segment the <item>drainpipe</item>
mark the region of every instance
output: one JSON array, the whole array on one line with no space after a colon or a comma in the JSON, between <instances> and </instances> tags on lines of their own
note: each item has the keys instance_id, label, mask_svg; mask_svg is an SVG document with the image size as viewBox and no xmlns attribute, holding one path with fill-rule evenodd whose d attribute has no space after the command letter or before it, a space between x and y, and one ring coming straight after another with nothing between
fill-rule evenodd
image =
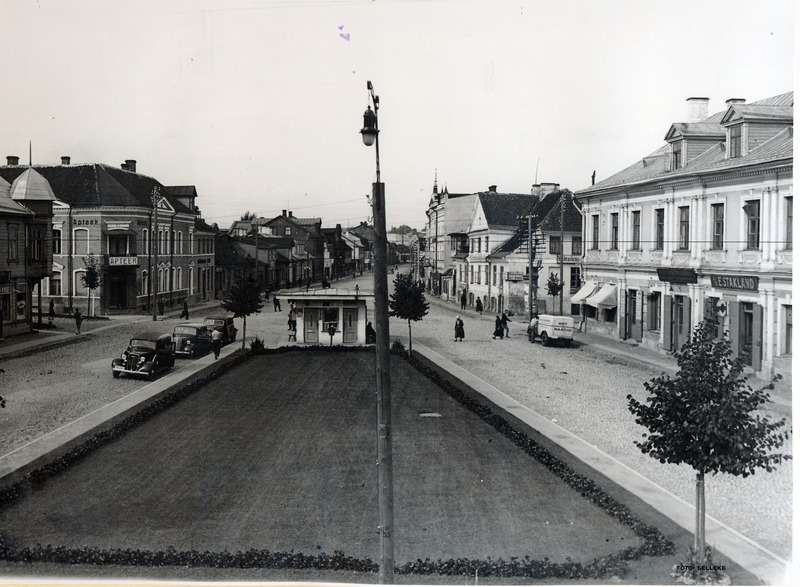
<instances>
[{"instance_id":1,"label":"drainpipe","mask_svg":"<svg viewBox=\"0 0 800 587\"><path fill-rule=\"evenodd\" d=\"M174 226L174 220L177 213L177 209L172 215L170 219L170 236L171 240L170 251L170 262L169 285L170 294L169 295L170 307L173 307L174 283L174 272L175 265L174 260L175 242L174 233L175 235Z\"/></svg>"},{"instance_id":2,"label":"drainpipe","mask_svg":"<svg viewBox=\"0 0 800 587\"><path fill-rule=\"evenodd\" d=\"M73 242L74 238L72 220L72 208L70 205L68 213L68 229L69 233L68 244L69 244L68 251L68 271L69 277L68 281L69 293L68 297L69 303L69 311L71 315L73 312Z\"/></svg>"}]
</instances>

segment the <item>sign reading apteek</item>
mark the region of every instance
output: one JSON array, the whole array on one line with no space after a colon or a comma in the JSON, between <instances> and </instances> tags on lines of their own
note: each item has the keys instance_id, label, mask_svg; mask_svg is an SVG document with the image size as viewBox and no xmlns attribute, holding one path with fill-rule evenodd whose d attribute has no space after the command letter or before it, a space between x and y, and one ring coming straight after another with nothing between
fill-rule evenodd
<instances>
[{"instance_id":1,"label":"sign reading apteek","mask_svg":"<svg viewBox=\"0 0 800 587\"><path fill-rule=\"evenodd\" d=\"M758 291L758 283L759 279L757 276L737 275L720 275L710 274L711 286L715 288L730 289L752 291Z\"/></svg>"},{"instance_id":2,"label":"sign reading apteek","mask_svg":"<svg viewBox=\"0 0 800 587\"><path fill-rule=\"evenodd\" d=\"M138 257L134 256L110 256L109 259L109 266L138 266L139 262Z\"/></svg>"}]
</instances>

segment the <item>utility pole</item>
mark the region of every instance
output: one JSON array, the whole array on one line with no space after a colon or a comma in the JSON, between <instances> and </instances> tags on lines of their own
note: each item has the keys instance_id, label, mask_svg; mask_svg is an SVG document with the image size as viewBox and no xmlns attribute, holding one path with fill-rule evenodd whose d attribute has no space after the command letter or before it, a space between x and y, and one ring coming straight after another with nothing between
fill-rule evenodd
<instances>
[{"instance_id":1,"label":"utility pole","mask_svg":"<svg viewBox=\"0 0 800 587\"><path fill-rule=\"evenodd\" d=\"M159 189L156 185L153 189L153 207L154 217L153 228L151 231L151 236L152 256L153 260L152 267L152 272L150 278L151 282L152 300L152 320L157 321L157 302L158 286L156 278L158 265L158 245L160 244L157 237L158 231L158 201Z\"/></svg>"},{"instance_id":2,"label":"utility pole","mask_svg":"<svg viewBox=\"0 0 800 587\"><path fill-rule=\"evenodd\" d=\"M563 294L564 288L564 231L565 209L565 199L566 191L562 191L561 196L560 230L560 254L559 258L560 274L560 281L561 285L560 294L560 315L564 316L564 303L563 305L564 298Z\"/></svg>"},{"instance_id":3,"label":"utility pole","mask_svg":"<svg viewBox=\"0 0 800 587\"><path fill-rule=\"evenodd\" d=\"M528 300L529 320L533 317L534 313L538 313L538 275L540 260L535 258L538 251L539 243L538 237L534 232L537 228L537 223L534 223L535 217L530 214L526 216L527 222L527 230L528 266Z\"/></svg>"}]
</instances>

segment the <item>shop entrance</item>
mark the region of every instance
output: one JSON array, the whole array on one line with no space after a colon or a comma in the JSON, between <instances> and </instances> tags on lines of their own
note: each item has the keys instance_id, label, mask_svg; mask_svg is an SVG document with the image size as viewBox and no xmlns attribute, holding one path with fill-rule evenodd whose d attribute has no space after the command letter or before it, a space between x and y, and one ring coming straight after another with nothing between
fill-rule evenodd
<instances>
[{"instance_id":1,"label":"shop entrance","mask_svg":"<svg viewBox=\"0 0 800 587\"><path fill-rule=\"evenodd\" d=\"M319 327L320 309L314 309L306 308L304 311L304 342L316 344L319 343Z\"/></svg>"},{"instance_id":2,"label":"shop entrance","mask_svg":"<svg viewBox=\"0 0 800 587\"><path fill-rule=\"evenodd\" d=\"M127 300L127 280L125 275L117 275L111 274L109 280L109 296L108 303L110 308L117 309L127 309L128 305Z\"/></svg>"},{"instance_id":3,"label":"shop entrance","mask_svg":"<svg viewBox=\"0 0 800 587\"><path fill-rule=\"evenodd\" d=\"M740 317L739 342L740 355L742 355L746 365L753 366L753 352L754 314L753 303L742 302L740 305L741 312Z\"/></svg>"},{"instance_id":4,"label":"shop entrance","mask_svg":"<svg viewBox=\"0 0 800 587\"><path fill-rule=\"evenodd\" d=\"M352 308L345 308L343 316L343 341L345 344L350 343L356 343L358 340L357 326L358 322L357 310Z\"/></svg>"}]
</instances>

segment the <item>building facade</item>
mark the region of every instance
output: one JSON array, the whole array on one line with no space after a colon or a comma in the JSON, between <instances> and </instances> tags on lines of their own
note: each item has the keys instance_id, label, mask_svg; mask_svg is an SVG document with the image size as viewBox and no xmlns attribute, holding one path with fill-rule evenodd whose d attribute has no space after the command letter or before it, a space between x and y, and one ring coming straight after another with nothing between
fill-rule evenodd
<instances>
[{"instance_id":1,"label":"building facade","mask_svg":"<svg viewBox=\"0 0 800 587\"><path fill-rule=\"evenodd\" d=\"M726 109L708 117L708 98L689 98L687 121L670 125L663 146L617 174L576 193L584 213L584 278L592 291L581 291L587 329L670 352L681 347L697 324L709 315L713 302L719 302L720 333L727 331L734 349L758 377L769 380L777 371L785 377L791 373L792 335L793 162L793 92L758 101L727 100Z\"/></svg>"}]
</instances>

